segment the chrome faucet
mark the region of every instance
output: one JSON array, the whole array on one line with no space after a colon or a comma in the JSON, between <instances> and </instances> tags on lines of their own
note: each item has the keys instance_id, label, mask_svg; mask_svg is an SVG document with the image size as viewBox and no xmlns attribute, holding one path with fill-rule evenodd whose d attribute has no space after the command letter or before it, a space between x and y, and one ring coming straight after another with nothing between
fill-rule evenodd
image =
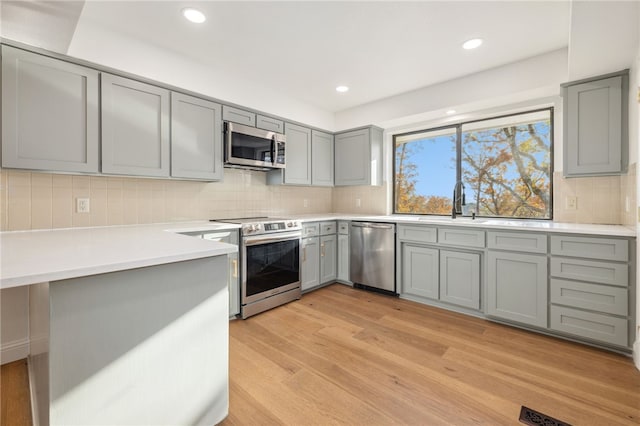
<instances>
[{"instance_id":1,"label":"chrome faucet","mask_svg":"<svg viewBox=\"0 0 640 426\"><path fill-rule=\"evenodd\" d=\"M451 216L454 220L458 214L462 214L462 207L465 203L464 185L462 181L457 181L454 186L453 195L453 201L452 212Z\"/></svg>"}]
</instances>

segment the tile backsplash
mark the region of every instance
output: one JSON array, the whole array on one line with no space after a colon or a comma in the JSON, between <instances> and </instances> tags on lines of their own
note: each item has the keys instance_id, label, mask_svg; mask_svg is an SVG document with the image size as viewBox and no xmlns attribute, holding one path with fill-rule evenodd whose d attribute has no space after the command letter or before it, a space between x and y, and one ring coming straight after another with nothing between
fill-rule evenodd
<instances>
[{"instance_id":1,"label":"tile backsplash","mask_svg":"<svg viewBox=\"0 0 640 426\"><path fill-rule=\"evenodd\" d=\"M188 181L119 177L68 175L9 170L0 170L0 231L152 223L219 218L284 215L333 212L361 214L387 214L388 187L366 186L325 188L317 187L271 186L266 184L266 174L262 172L226 168L224 181L211 183ZM565 222L635 225L636 197L636 164L632 164L627 175L565 179L560 172L554 173L554 221ZM90 198L90 213L76 213L76 198ZM568 209L565 202L567 196L576 196L577 202L576 209Z\"/></svg>"},{"instance_id":2,"label":"tile backsplash","mask_svg":"<svg viewBox=\"0 0 640 426\"><path fill-rule=\"evenodd\" d=\"M628 174L617 176L608 176L573 178L564 178L561 172L554 172L554 220L560 222L604 224L619 224L631 226L635 226L636 222L635 212L637 203L636 188L636 163L629 166ZM566 199L571 196L576 198L577 204L575 209L567 208Z\"/></svg>"},{"instance_id":3,"label":"tile backsplash","mask_svg":"<svg viewBox=\"0 0 640 426\"><path fill-rule=\"evenodd\" d=\"M267 185L265 172L234 169L225 169L224 182L205 182L117 177L70 175L4 170L0 170L0 230L20 230L169 222L205 219L260 216L275 216L287 214L327 213L332 211L332 188L317 188ZM90 199L90 213L76 213L75 205L78 197Z\"/></svg>"}]
</instances>

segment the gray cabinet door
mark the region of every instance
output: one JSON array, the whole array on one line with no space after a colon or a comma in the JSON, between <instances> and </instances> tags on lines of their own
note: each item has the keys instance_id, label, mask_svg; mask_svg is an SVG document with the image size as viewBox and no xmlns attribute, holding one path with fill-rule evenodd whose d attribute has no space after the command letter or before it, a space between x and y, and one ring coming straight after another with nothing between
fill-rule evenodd
<instances>
[{"instance_id":1,"label":"gray cabinet door","mask_svg":"<svg viewBox=\"0 0 640 426\"><path fill-rule=\"evenodd\" d=\"M256 127L262 129L271 131L279 133L284 133L284 122L281 120L275 119L271 117L261 115L257 114L256 117Z\"/></svg>"},{"instance_id":2,"label":"gray cabinet door","mask_svg":"<svg viewBox=\"0 0 640 426\"><path fill-rule=\"evenodd\" d=\"M2 167L71 172L98 172L99 127L98 104L98 72L87 68L2 45Z\"/></svg>"},{"instance_id":3,"label":"gray cabinet door","mask_svg":"<svg viewBox=\"0 0 640 426\"><path fill-rule=\"evenodd\" d=\"M219 180L223 178L221 105L215 103L183 94L171 92L171 173L172 177L211 180Z\"/></svg>"},{"instance_id":4,"label":"gray cabinet door","mask_svg":"<svg viewBox=\"0 0 640 426\"><path fill-rule=\"evenodd\" d=\"M565 176L597 175L602 174L619 174L625 170L623 149L626 149L626 114L626 103L624 99L623 76L608 78L571 85L565 88L564 114L565 118L564 171Z\"/></svg>"},{"instance_id":5,"label":"gray cabinet door","mask_svg":"<svg viewBox=\"0 0 640 426\"><path fill-rule=\"evenodd\" d=\"M319 237L314 237L310 238L304 238L302 241L301 278L301 290L303 291L314 287L320 284L320 271L319 267L320 263Z\"/></svg>"},{"instance_id":6,"label":"gray cabinet door","mask_svg":"<svg viewBox=\"0 0 640 426\"><path fill-rule=\"evenodd\" d=\"M496 317L520 323L547 328L547 256L521 254L489 251L487 255L487 314Z\"/></svg>"},{"instance_id":7,"label":"gray cabinet door","mask_svg":"<svg viewBox=\"0 0 640 426\"><path fill-rule=\"evenodd\" d=\"M256 126L256 114L251 112L225 105L222 108L223 120L237 123L254 127Z\"/></svg>"},{"instance_id":8,"label":"gray cabinet door","mask_svg":"<svg viewBox=\"0 0 640 426\"><path fill-rule=\"evenodd\" d=\"M128 79L103 73L101 77L102 113L102 169L104 173L161 177L169 177L169 90Z\"/></svg>"},{"instance_id":9,"label":"gray cabinet door","mask_svg":"<svg viewBox=\"0 0 640 426\"><path fill-rule=\"evenodd\" d=\"M311 155L312 161L312 185L317 186L333 186L334 178L334 140L332 135L314 130L312 132L312 151Z\"/></svg>"},{"instance_id":10,"label":"gray cabinet door","mask_svg":"<svg viewBox=\"0 0 640 426\"><path fill-rule=\"evenodd\" d=\"M349 276L349 258L350 254L349 252L350 248L349 243L349 234L338 234L338 254L337 277L338 281L346 283L350 283Z\"/></svg>"},{"instance_id":11,"label":"gray cabinet door","mask_svg":"<svg viewBox=\"0 0 640 426\"><path fill-rule=\"evenodd\" d=\"M402 263L402 272L401 283L402 293L434 299L438 299L439 295L439 253L437 249L407 244L402 244L402 251L401 255Z\"/></svg>"},{"instance_id":12,"label":"gray cabinet door","mask_svg":"<svg viewBox=\"0 0 640 426\"><path fill-rule=\"evenodd\" d=\"M440 300L449 303L473 309L480 309L480 254L476 253L470 253L440 250L440 287L439 292Z\"/></svg>"},{"instance_id":13,"label":"gray cabinet door","mask_svg":"<svg viewBox=\"0 0 640 426\"><path fill-rule=\"evenodd\" d=\"M337 235L328 235L320 237L320 280L322 284L329 282L335 281L337 277Z\"/></svg>"},{"instance_id":14,"label":"gray cabinet door","mask_svg":"<svg viewBox=\"0 0 640 426\"><path fill-rule=\"evenodd\" d=\"M286 167L284 170L284 183L296 185L311 185L311 130L307 128L289 123L285 123L286 147Z\"/></svg>"},{"instance_id":15,"label":"gray cabinet door","mask_svg":"<svg viewBox=\"0 0 640 426\"><path fill-rule=\"evenodd\" d=\"M361 185L370 185L370 129L363 129L335 135L335 186Z\"/></svg>"}]
</instances>

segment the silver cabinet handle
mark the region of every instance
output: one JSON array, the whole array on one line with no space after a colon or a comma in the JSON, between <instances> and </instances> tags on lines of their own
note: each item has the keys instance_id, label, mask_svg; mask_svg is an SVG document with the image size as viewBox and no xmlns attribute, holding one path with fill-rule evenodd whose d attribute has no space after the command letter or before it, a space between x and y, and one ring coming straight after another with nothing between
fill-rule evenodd
<instances>
[{"instance_id":1,"label":"silver cabinet handle","mask_svg":"<svg viewBox=\"0 0 640 426\"><path fill-rule=\"evenodd\" d=\"M303 260L301 261L306 262L306 247L307 246L303 247Z\"/></svg>"},{"instance_id":2,"label":"silver cabinet handle","mask_svg":"<svg viewBox=\"0 0 640 426\"><path fill-rule=\"evenodd\" d=\"M325 255L325 245L323 242L321 245L321 256L324 257Z\"/></svg>"}]
</instances>

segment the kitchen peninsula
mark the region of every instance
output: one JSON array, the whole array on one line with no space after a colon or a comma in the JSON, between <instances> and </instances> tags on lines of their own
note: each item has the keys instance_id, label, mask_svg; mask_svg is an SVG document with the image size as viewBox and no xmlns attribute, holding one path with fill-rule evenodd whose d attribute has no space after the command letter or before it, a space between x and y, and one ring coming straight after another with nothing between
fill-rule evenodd
<instances>
[{"instance_id":1,"label":"kitchen peninsula","mask_svg":"<svg viewBox=\"0 0 640 426\"><path fill-rule=\"evenodd\" d=\"M30 373L35 424L214 424L222 420L228 413L228 324L227 255L238 250L235 246L175 234L191 229L164 224L160 225L87 228L0 233L1 260L0 281L2 289L29 285L30 299L30 334L31 340ZM204 224L197 229L220 229L220 225Z\"/></svg>"}]
</instances>

